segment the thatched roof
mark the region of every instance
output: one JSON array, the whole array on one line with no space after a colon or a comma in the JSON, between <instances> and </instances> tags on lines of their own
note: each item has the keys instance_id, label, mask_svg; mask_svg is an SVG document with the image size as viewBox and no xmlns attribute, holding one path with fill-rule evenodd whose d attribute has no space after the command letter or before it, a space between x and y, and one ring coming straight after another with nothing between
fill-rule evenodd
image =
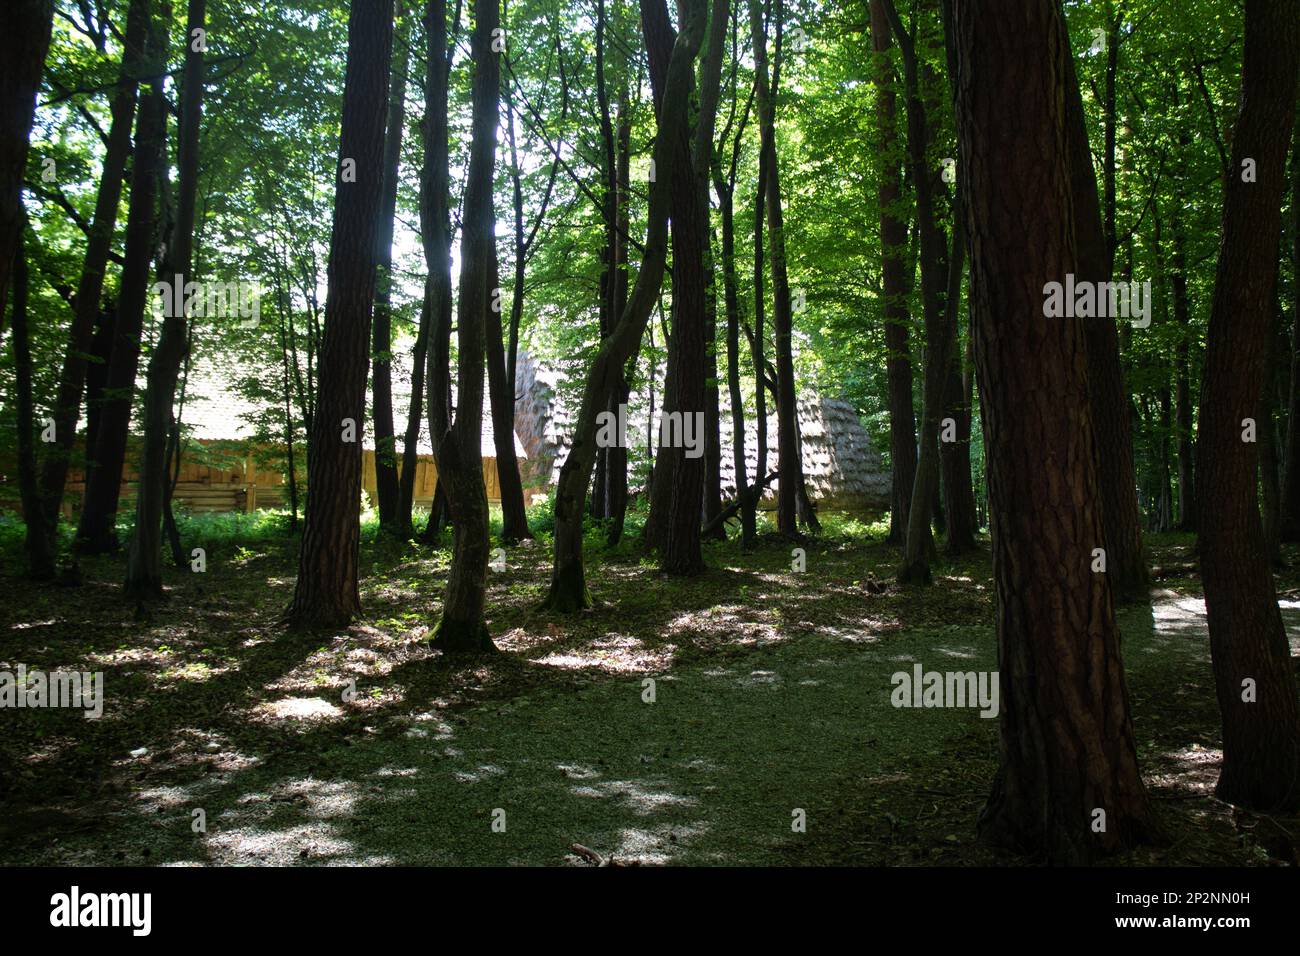
<instances>
[{"instance_id":1,"label":"thatched roof","mask_svg":"<svg viewBox=\"0 0 1300 956\"><path fill-rule=\"evenodd\" d=\"M875 514L889 507L891 478L851 403L840 399L817 396L799 400L799 417L804 475L810 496L829 509ZM558 400L560 376L555 370L541 367L522 349L516 369L516 431L530 454L524 479L534 484L554 484L568 449L573 413ZM726 392L721 396L723 421L721 474L723 495L729 497L735 494L734 463ZM752 416L746 421L746 469L751 483L758 474L756 423ZM777 469L777 421L774 414L768 420L767 474ZM632 415L630 423L641 435L646 431L645 415Z\"/></svg>"}]
</instances>

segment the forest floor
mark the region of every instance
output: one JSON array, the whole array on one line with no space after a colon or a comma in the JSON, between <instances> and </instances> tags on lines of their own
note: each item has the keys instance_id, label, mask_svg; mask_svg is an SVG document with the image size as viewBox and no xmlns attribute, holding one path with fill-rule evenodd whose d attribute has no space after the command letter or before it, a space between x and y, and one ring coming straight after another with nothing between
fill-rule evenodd
<instances>
[{"instance_id":1,"label":"forest floor","mask_svg":"<svg viewBox=\"0 0 1300 956\"><path fill-rule=\"evenodd\" d=\"M103 671L107 703L102 719L86 720L78 710L5 710L0 747L0 864L576 864L1020 865L1029 861L978 844L974 826L997 765L997 722L972 709L909 709L890 705L896 671L997 669L989 550L938 562L932 588L901 588L891 583L897 549L840 524L807 545L807 570L791 571L791 544L769 536L748 555L735 542L707 544L708 573L694 580L666 579L630 540L611 553L589 546L589 577L598 607L571 617L537 612L550 572L546 540L508 550L506 571L491 573L488 624L502 654L462 663L448 661L425 642L440 601L450 552L368 537L362 548L364 617L338 633L290 634L277 623L294 587L296 544L281 533L206 537L207 573L170 572L170 600L142 621L120 594L121 558L83 560L80 586L33 586L21 580L16 534L0 534L0 669ZM1300 821L1239 813L1211 796L1221 753L1204 612L1187 537L1155 536L1148 542L1157 573L1150 603L1120 611L1140 762L1169 842L1113 859L1119 865L1273 865L1293 857ZM1300 649L1300 551L1277 580L1294 648Z\"/></svg>"}]
</instances>

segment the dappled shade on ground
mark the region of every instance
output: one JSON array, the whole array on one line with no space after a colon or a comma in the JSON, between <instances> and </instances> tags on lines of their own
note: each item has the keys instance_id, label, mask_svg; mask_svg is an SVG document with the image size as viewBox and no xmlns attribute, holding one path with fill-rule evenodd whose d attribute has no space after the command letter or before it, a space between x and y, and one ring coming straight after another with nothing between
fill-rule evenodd
<instances>
[{"instance_id":1,"label":"dappled shade on ground","mask_svg":"<svg viewBox=\"0 0 1300 956\"><path fill-rule=\"evenodd\" d=\"M581 864L574 843L621 863L724 863L1014 864L1022 860L975 844L974 823L997 765L997 723L970 709L895 709L890 702L894 671L996 669L988 553L936 566L938 588L878 588L896 560L894 550L872 540L834 534L809 546L806 573L792 572L789 547L772 538L750 555L729 544L710 544L710 571L699 580L668 580L630 547L596 557L596 609L571 617L534 611L545 589L547 551L543 545L510 549L507 569L491 578L489 626L504 654L453 666L426 645L449 555L382 541L363 549L363 620L338 633L286 634L275 621L288 593L294 549L283 540L213 541L208 573L173 579L170 602L141 624L118 593L119 568L110 560L89 563L82 589L32 588L6 578L3 665L104 671L108 702L103 720L87 721L77 711L12 711L0 750L7 863ZM1202 602L1194 578L1157 581L1152 604L1122 610L1124 650L1143 772L1173 842L1132 853L1130 863L1263 863L1269 859L1254 823L1211 797L1220 754ZM1153 545L1158 559L1176 560L1184 542L1170 537ZM1300 602L1283 594L1289 625L1300 626ZM195 809L204 810L206 833L192 830ZM806 816L806 833L791 829L798 810Z\"/></svg>"}]
</instances>

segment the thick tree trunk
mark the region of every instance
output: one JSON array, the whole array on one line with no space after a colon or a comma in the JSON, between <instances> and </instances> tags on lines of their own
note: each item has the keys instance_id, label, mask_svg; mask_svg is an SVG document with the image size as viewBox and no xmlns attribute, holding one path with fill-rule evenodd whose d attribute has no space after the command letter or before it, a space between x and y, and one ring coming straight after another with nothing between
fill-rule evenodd
<instances>
[{"instance_id":1,"label":"thick tree trunk","mask_svg":"<svg viewBox=\"0 0 1300 956\"><path fill-rule=\"evenodd\" d=\"M659 530L660 568L667 573L688 576L704 571L700 531L706 467L701 424L706 426L707 266L708 221L707 182L721 71L722 41L727 23L716 24L701 69L700 106L694 130L687 128L668 144L678 168L685 171L681 187L672 196L673 290L672 333L669 344L664 403L664 413L680 416L683 428L678 441L661 441L657 459L650 523ZM666 72L675 35L665 9L657 5L642 6L652 78ZM688 434L699 444L690 450L682 437Z\"/></svg>"},{"instance_id":2,"label":"thick tree trunk","mask_svg":"<svg viewBox=\"0 0 1300 956\"><path fill-rule=\"evenodd\" d=\"M189 348L189 330L184 308L164 315L160 337L153 350L147 370L141 460L137 487L135 525L128 556L125 592L140 602L162 597L161 562L161 529L169 504L173 478L168 473L168 445L175 432L173 409L177 379ZM195 32L205 28L206 0L188 0L177 156L179 175L176 219L162 272L183 289L191 279L196 212L199 138L204 87L204 52ZM165 4L160 33L170 20L170 7Z\"/></svg>"},{"instance_id":3,"label":"thick tree trunk","mask_svg":"<svg viewBox=\"0 0 1300 956\"><path fill-rule=\"evenodd\" d=\"M1259 481L1262 529L1270 563L1278 568L1282 565L1280 527L1281 505L1281 489L1279 477L1280 459L1274 418L1277 394L1274 381L1276 362L1275 349L1269 348L1265 378L1256 416L1259 451ZM1281 316L1277 315L1272 327L1274 333L1280 325ZM1270 344L1277 342L1276 334L1270 334Z\"/></svg>"},{"instance_id":4,"label":"thick tree trunk","mask_svg":"<svg viewBox=\"0 0 1300 956\"><path fill-rule=\"evenodd\" d=\"M55 441L47 446L42 466L41 491L47 530L54 548L71 452L76 436L87 369L86 354L90 346L104 282L106 267L116 223L126 161L131 151L131 129L135 113L137 80L143 69L146 42L151 18L149 0L131 0L128 9L122 61L118 81L110 103L110 126L93 218L86 248L54 410Z\"/></svg>"},{"instance_id":5,"label":"thick tree trunk","mask_svg":"<svg viewBox=\"0 0 1300 956\"><path fill-rule=\"evenodd\" d=\"M1292 323L1290 348L1289 381L1285 454L1284 482L1280 533L1283 540L1289 542L1300 541L1300 124L1296 124L1293 136L1291 165L1292 261Z\"/></svg>"},{"instance_id":6,"label":"thick tree trunk","mask_svg":"<svg viewBox=\"0 0 1300 956\"><path fill-rule=\"evenodd\" d=\"M509 543L534 537L528 525L524 493L514 442L515 406L515 371L520 323L522 316L527 257L545 215L552 191L557 167L554 162L540 210L530 235L524 236L522 183L515 137L510 83L505 83L505 94L507 130L510 149L514 224L514 274L508 331L503 331L498 304L488 315L487 356L494 436L503 518L502 541ZM494 288L499 280L495 277L498 260L493 255ZM567 95L562 110L567 116Z\"/></svg>"},{"instance_id":7,"label":"thick tree trunk","mask_svg":"<svg viewBox=\"0 0 1300 956\"><path fill-rule=\"evenodd\" d=\"M407 528L400 520L400 494L392 400L391 352L392 338L392 249L404 125L407 70L409 59L409 26L401 4L396 12L397 24L393 41L395 46L388 107L383 162L384 185L380 217L375 284L376 288L372 343L372 414L375 454L377 508L381 530L401 537Z\"/></svg>"},{"instance_id":8,"label":"thick tree trunk","mask_svg":"<svg viewBox=\"0 0 1300 956\"><path fill-rule=\"evenodd\" d=\"M1060 281L1077 267L1070 203L1070 168L1063 106L1069 45L1054 0L1005 0L994 15L973 5L956 5L953 22L958 70L959 179L965 186L976 358L988 468L1001 684L1001 765L979 827L983 838L1058 862L1075 863L1133 844L1150 833L1150 809L1137 762L1109 578L1091 571L1092 550L1102 535L1084 332L1078 319L1044 320L1042 288L1048 281Z\"/></svg>"},{"instance_id":9,"label":"thick tree trunk","mask_svg":"<svg viewBox=\"0 0 1300 956\"><path fill-rule=\"evenodd\" d=\"M161 335L154 349L147 371L141 463L137 488L135 527L128 556L126 591L140 601L162 597L160 523L175 526L170 514L171 489L175 479L169 472L169 448L179 441L172 411L177 379L189 347L189 333L183 309L177 314L165 314ZM199 130L201 118L204 75L203 52L195 34L205 26L206 0L192 0L188 3L178 154L180 177L176 219L162 273L183 289L190 277L196 209ZM171 8L163 7L169 20Z\"/></svg>"},{"instance_id":10,"label":"thick tree trunk","mask_svg":"<svg viewBox=\"0 0 1300 956\"><path fill-rule=\"evenodd\" d=\"M646 237L641 267L624 312L608 337L603 340L587 377L570 451L561 469L555 497L555 530L552 581L543 608L563 612L589 607L593 602L584 577L582 524L585 497L596 455L597 415L608 408L624 373L625 365L638 346L658 297L666 263L669 213L675 185L692 184L690 163L683 163L680 150L669 145L689 135L687 112L695 62L707 26L704 0L683 0L683 29L674 42L661 27L669 21L663 0L641 0L642 23L651 65L652 87L659 124L654 143L655 181L651 182ZM671 44L671 52L665 52L664 43Z\"/></svg>"},{"instance_id":11,"label":"thick tree trunk","mask_svg":"<svg viewBox=\"0 0 1300 956\"><path fill-rule=\"evenodd\" d=\"M704 567L698 539L700 497L703 489L703 460L687 461L680 439L672 441L665 429L670 415L691 418L703 409L704 390L703 339L704 309L703 240L695 191L691 155L691 131L688 126L668 144L675 167L685 171L672 198L671 233L674 266L671 278L672 304L662 402L659 446L656 453L650 507L644 530L646 544L659 550L662 570L677 563L668 559L669 542L676 538L677 546L674 559L682 559L681 567L673 566L673 573L696 574ZM641 4L651 81L662 89L675 36L666 6ZM693 522L680 508L692 499Z\"/></svg>"},{"instance_id":12,"label":"thick tree trunk","mask_svg":"<svg viewBox=\"0 0 1300 956\"><path fill-rule=\"evenodd\" d=\"M325 331L319 358L316 405L312 429L304 529L295 594L285 617L292 626L343 627L360 611L358 576L362 433L383 181L384 128L393 30L393 0L354 0L349 19L348 50L327 287Z\"/></svg>"},{"instance_id":13,"label":"thick tree trunk","mask_svg":"<svg viewBox=\"0 0 1300 956\"><path fill-rule=\"evenodd\" d=\"M4 28L0 33L0 335L4 328L4 307L7 302L11 268L17 269L16 257L22 247L21 233L25 219L21 196L37 93L50 40L54 3L50 0L13 0L8 6Z\"/></svg>"},{"instance_id":14,"label":"thick tree trunk","mask_svg":"<svg viewBox=\"0 0 1300 956\"><path fill-rule=\"evenodd\" d=\"M1257 444L1243 441L1243 420L1255 416L1265 378L1273 317L1273 296L1286 153L1295 113L1300 52L1300 3L1295 0L1246 0L1241 108L1231 141L1232 155L1224 203L1223 226L1208 335L1199 420L1197 475L1199 543L1217 695L1223 722L1223 764L1215 795L1228 802L1268 811L1287 811L1300 806L1300 722L1297 717L1296 682L1261 527L1256 490ZM1258 181L1242 182L1242 163L1252 158Z\"/></svg>"},{"instance_id":15,"label":"thick tree trunk","mask_svg":"<svg viewBox=\"0 0 1300 956\"><path fill-rule=\"evenodd\" d=\"M1132 443L1128 393L1125 386L1114 316L1090 318L1083 324L1088 348L1089 392L1099 457L1099 474L1107 570L1117 600L1144 600L1147 596L1148 575L1143 554ZM1078 261L1077 280L1097 283L1108 282L1112 279L1114 195L1114 118L1111 110L1106 135L1108 161L1106 183L1107 221L1103 224L1080 90L1072 57L1067 64L1067 127ZM1110 47L1108 89L1113 93L1116 48Z\"/></svg>"},{"instance_id":16,"label":"thick tree trunk","mask_svg":"<svg viewBox=\"0 0 1300 956\"><path fill-rule=\"evenodd\" d=\"M904 544L916 471L917 444L913 403L913 378L909 342L909 312L910 278L906 263L908 224L897 215L902 195L901 149L896 132L896 78L888 52L892 42L892 33L882 0L871 0L871 34L875 65L874 80L878 91L875 116L881 169L878 196L883 309L885 326L886 366L890 416L891 483L890 543Z\"/></svg>"},{"instance_id":17,"label":"thick tree trunk","mask_svg":"<svg viewBox=\"0 0 1300 956\"><path fill-rule=\"evenodd\" d=\"M451 426L450 336L452 321L452 287L450 251L452 232L449 204L448 89L450 56L447 32L446 0L427 0L425 30L428 47L426 62L426 112L422 130L424 138L424 163L421 173L420 216L425 258L429 272L426 283L424 309L428 312L430 325L426 387L430 437L433 442L439 441ZM435 543L449 517L445 483L440 477L436 485L429 520L420 538L426 543Z\"/></svg>"},{"instance_id":18,"label":"thick tree trunk","mask_svg":"<svg viewBox=\"0 0 1300 956\"><path fill-rule=\"evenodd\" d=\"M86 491L75 546L80 554L104 554L119 550L116 523L138 367L158 226L157 203L166 143L166 103L163 86L166 61L165 31L156 31L165 45L159 50L150 43L147 52L154 74L141 97L138 113L122 274L116 309L116 320L94 446L88 444ZM162 277L169 284L176 281L174 276Z\"/></svg>"},{"instance_id":19,"label":"thick tree trunk","mask_svg":"<svg viewBox=\"0 0 1300 956\"><path fill-rule=\"evenodd\" d=\"M481 442L486 340L496 257L494 229L493 190L499 103L499 54L492 49L500 15L497 0L477 0L473 5L474 26L471 41L474 70L472 85L472 136L462 216L462 258L457 315L458 334L457 403L454 425L434 437L433 446L440 482L444 483L453 519L453 553L441 615L430 632L431 643L448 653L495 651L484 620L489 552L488 507L482 469Z\"/></svg>"}]
</instances>

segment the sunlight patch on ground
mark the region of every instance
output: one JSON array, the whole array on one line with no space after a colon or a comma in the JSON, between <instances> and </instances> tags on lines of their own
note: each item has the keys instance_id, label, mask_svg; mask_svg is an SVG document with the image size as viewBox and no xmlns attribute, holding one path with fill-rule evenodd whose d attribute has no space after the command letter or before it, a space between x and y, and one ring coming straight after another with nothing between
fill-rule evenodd
<instances>
[{"instance_id":1,"label":"sunlight patch on ground","mask_svg":"<svg viewBox=\"0 0 1300 956\"><path fill-rule=\"evenodd\" d=\"M1205 601L1201 597L1185 596L1154 600L1152 607L1155 631L1158 636L1192 638L1208 643L1208 625ZM1300 600L1281 598L1278 603L1287 632L1292 656L1300 655Z\"/></svg>"},{"instance_id":2,"label":"sunlight patch on ground","mask_svg":"<svg viewBox=\"0 0 1300 956\"><path fill-rule=\"evenodd\" d=\"M452 725L438 714L433 712L426 712L415 715L411 718L415 725L406 730L405 736L409 738L426 738L431 737L437 740L446 740L454 737L454 731Z\"/></svg>"},{"instance_id":3,"label":"sunlight patch on ground","mask_svg":"<svg viewBox=\"0 0 1300 956\"><path fill-rule=\"evenodd\" d=\"M826 625L816 628L817 633L839 641L856 644L871 644L878 643L881 638L879 634L871 632L875 630L894 626L879 619L865 618L861 626L852 628Z\"/></svg>"},{"instance_id":4,"label":"sunlight patch on ground","mask_svg":"<svg viewBox=\"0 0 1300 956\"><path fill-rule=\"evenodd\" d=\"M295 697L281 699L259 705L254 711L268 716L276 720L325 721L343 717L343 710L319 697Z\"/></svg>"},{"instance_id":5,"label":"sunlight patch on ground","mask_svg":"<svg viewBox=\"0 0 1300 956\"><path fill-rule=\"evenodd\" d=\"M491 764L486 764L480 766L473 771L453 771L453 776L459 783L477 783L492 777L505 775L506 771L502 768Z\"/></svg>"},{"instance_id":6,"label":"sunlight patch on ground","mask_svg":"<svg viewBox=\"0 0 1300 956\"><path fill-rule=\"evenodd\" d=\"M647 648L637 639L616 634L605 638L595 640L581 648L563 652L554 652L533 660L540 664L557 668L575 670L595 668L612 673L642 673L660 670L669 666L678 647L672 643Z\"/></svg>"},{"instance_id":7,"label":"sunlight patch on ground","mask_svg":"<svg viewBox=\"0 0 1300 956\"><path fill-rule=\"evenodd\" d=\"M641 864L660 865L669 863L676 852L679 844L695 839L707 831L707 825L701 824L693 826L663 825L652 829L626 828L621 830L618 843L611 856L617 860L635 860Z\"/></svg>"},{"instance_id":8,"label":"sunlight patch on ground","mask_svg":"<svg viewBox=\"0 0 1300 956\"><path fill-rule=\"evenodd\" d=\"M319 824L306 824L284 829L261 829L253 826L233 829L222 827L207 835L206 845L218 864L229 864L286 866L324 857L347 857L339 862L364 865L381 865L391 862L388 858L370 856L363 858L353 857L354 845L337 837L328 826Z\"/></svg>"},{"instance_id":9,"label":"sunlight patch on ground","mask_svg":"<svg viewBox=\"0 0 1300 956\"><path fill-rule=\"evenodd\" d=\"M28 629L38 627L45 627L54 625L60 623L61 619L57 618L53 618L49 620L25 622L20 622L11 624L8 629L14 631Z\"/></svg>"},{"instance_id":10,"label":"sunlight patch on ground","mask_svg":"<svg viewBox=\"0 0 1300 956\"><path fill-rule=\"evenodd\" d=\"M374 776L386 778L416 776L419 772L418 768L412 767L403 768L383 767L374 772Z\"/></svg>"},{"instance_id":11,"label":"sunlight patch on ground","mask_svg":"<svg viewBox=\"0 0 1300 956\"><path fill-rule=\"evenodd\" d=\"M206 682L222 674L232 671L234 667L213 667L204 662L193 662L180 666L166 669L160 673L158 683L161 685Z\"/></svg>"},{"instance_id":12,"label":"sunlight patch on ground","mask_svg":"<svg viewBox=\"0 0 1300 956\"><path fill-rule=\"evenodd\" d=\"M600 776L600 771L593 766L574 764L558 764L557 769L566 776L572 779L586 780L596 778Z\"/></svg>"},{"instance_id":13,"label":"sunlight patch on ground","mask_svg":"<svg viewBox=\"0 0 1300 956\"><path fill-rule=\"evenodd\" d=\"M1197 597L1181 597L1157 602L1153 605L1153 616L1157 633L1169 635L1179 633L1188 633L1194 631L1201 637L1205 622L1206 609L1204 600Z\"/></svg>"},{"instance_id":14,"label":"sunlight patch on ground","mask_svg":"<svg viewBox=\"0 0 1300 956\"><path fill-rule=\"evenodd\" d=\"M144 789L134 795L137 800L157 809L177 809L193 802L195 798L193 788L174 786L161 786Z\"/></svg>"},{"instance_id":15,"label":"sunlight patch on ground","mask_svg":"<svg viewBox=\"0 0 1300 956\"><path fill-rule=\"evenodd\" d=\"M1222 760L1222 750L1194 743L1189 746L1163 752L1163 768L1158 772L1143 774L1152 790L1168 790L1184 793L1197 793L1212 796L1218 778Z\"/></svg>"},{"instance_id":16,"label":"sunlight patch on ground","mask_svg":"<svg viewBox=\"0 0 1300 956\"><path fill-rule=\"evenodd\" d=\"M692 797L682 796L666 791L656 791L643 784L649 781L619 780L573 787L570 792L577 796L603 799L610 797L619 797L626 806L639 815L646 816L659 812L668 807L694 807L699 801Z\"/></svg>"}]
</instances>

